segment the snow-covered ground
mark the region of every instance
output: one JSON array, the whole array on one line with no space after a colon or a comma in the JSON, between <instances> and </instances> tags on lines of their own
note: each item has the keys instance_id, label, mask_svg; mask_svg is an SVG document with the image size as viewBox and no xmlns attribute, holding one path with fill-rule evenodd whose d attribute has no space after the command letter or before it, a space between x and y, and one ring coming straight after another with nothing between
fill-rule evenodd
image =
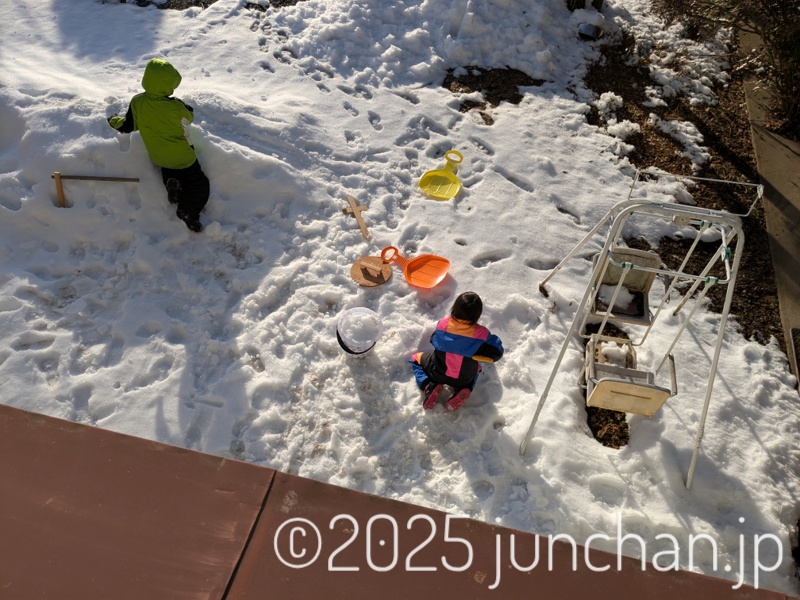
<instances>
[{"instance_id":1,"label":"snow-covered ground","mask_svg":"<svg viewBox=\"0 0 800 600\"><path fill-rule=\"evenodd\" d=\"M800 417L787 360L774 341L765 347L745 340L730 321L693 489L684 488L719 316L702 309L676 347L680 391L652 420L630 416L631 443L620 451L604 448L591 438L576 381L582 358L578 343L571 346L524 458L517 451L590 274L590 260L577 258L552 280L549 299L537 285L613 204L627 196L634 172L619 140L635 126L610 120L608 131L585 122L591 103L612 112L615 98L597 99L581 82L588 64L599 57L598 47L631 30L655 77L649 101L684 93L693 103L713 102L712 84L724 80L724 40L702 45L682 39L680 28L667 28L649 13L645 0L610 0L604 8L606 35L598 43L579 40L578 25L600 20L594 10L567 11L564 0L422 0L308 0L293 7L257 11L242 0L220 0L205 10L172 11L91 0L2 2L0 66L0 393L5 404L275 468L331 483L543 534L568 534L581 543L597 532L608 536L605 547L615 549L618 526L647 540L649 560L669 533L679 542L681 568L689 568L689 537L707 533L719 546L717 565L708 541L694 545L694 569L738 581L740 546L746 554L744 579L754 584L753 552L760 551L759 585L795 592L789 537L798 518ZM105 118L125 110L151 57L168 58L184 76L176 94L195 107L196 121L188 130L213 187L201 234L193 234L173 215L157 168L149 161L139 135L117 135ZM482 322L503 339L507 352L502 361L487 367L471 400L458 413L424 412L406 359L426 344L434 324L466 289L478 292L486 302ZM523 102L489 109L495 125L458 111L461 98L440 86L448 68L468 66L517 68L546 83L523 89ZM390 244L409 257L430 252L451 260L450 277L431 291L412 289L397 269L388 285L360 288L349 277L351 263ZM334 329L341 312L362 305L379 314L384 334L367 358L353 359L339 348ZM422 173L444 165L443 153L452 147L463 153L461 196L445 203L427 199L417 188ZM67 209L58 208L52 173L139 177L140 183L66 182ZM668 345L684 317L673 317L656 328L638 360L646 366ZM662 123L687 141L687 158L701 166L705 149L692 126ZM353 218L342 213L348 193L370 208L363 214L373 238L365 242ZM670 201L667 188L652 187L651 198Z\"/></svg>"}]
</instances>

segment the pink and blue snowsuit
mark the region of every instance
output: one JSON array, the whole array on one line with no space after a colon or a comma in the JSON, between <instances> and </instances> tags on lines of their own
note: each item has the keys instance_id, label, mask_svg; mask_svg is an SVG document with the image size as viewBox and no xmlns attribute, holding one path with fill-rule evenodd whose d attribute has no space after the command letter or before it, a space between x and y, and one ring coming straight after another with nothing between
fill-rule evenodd
<instances>
[{"instance_id":1,"label":"pink and blue snowsuit","mask_svg":"<svg viewBox=\"0 0 800 600\"><path fill-rule=\"evenodd\" d=\"M463 388L473 389L481 369L480 363L471 357L479 356L495 361L501 358L504 352L501 340L485 327L477 324L470 324L451 317L447 317L438 322L437 327L431 338L434 348L433 352L421 352L414 354L410 360L418 386L422 389L430 382L449 385L457 390Z\"/></svg>"}]
</instances>

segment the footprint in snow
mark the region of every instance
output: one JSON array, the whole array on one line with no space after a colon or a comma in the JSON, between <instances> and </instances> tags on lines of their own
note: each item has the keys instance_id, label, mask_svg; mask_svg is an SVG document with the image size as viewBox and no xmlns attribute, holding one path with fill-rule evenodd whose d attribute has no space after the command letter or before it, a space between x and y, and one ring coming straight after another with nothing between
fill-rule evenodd
<instances>
[{"instance_id":1,"label":"footprint in snow","mask_svg":"<svg viewBox=\"0 0 800 600\"><path fill-rule=\"evenodd\" d=\"M377 131L382 131L383 127L380 123L381 119L379 115L371 111L368 111L369 121L373 128Z\"/></svg>"},{"instance_id":2,"label":"footprint in snow","mask_svg":"<svg viewBox=\"0 0 800 600\"><path fill-rule=\"evenodd\" d=\"M495 164L494 170L512 184L526 192L533 193L535 189L533 184L522 177L496 165Z\"/></svg>"},{"instance_id":3,"label":"footprint in snow","mask_svg":"<svg viewBox=\"0 0 800 600\"><path fill-rule=\"evenodd\" d=\"M580 225L581 221L580 217L576 214L568 209L556 203L556 208L559 213L564 214L568 216L572 219L575 224Z\"/></svg>"},{"instance_id":4,"label":"footprint in snow","mask_svg":"<svg viewBox=\"0 0 800 600\"><path fill-rule=\"evenodd\" d=\"M292 58L297 58L289 47L284 47L279 50L273 51L273 57L280 62L286 64L290 64Z\"/></svg>"},{"instance_id":5,"label":"footprint in snow","mask_svg":"<svg viewBox=\"0 0 800 600\"><path fill-rule=\"evenodd\" d=\"M473 490L475 494L481 501L485 501L492 496L495 490L494 485L490 482L485 480L476 482L473 486Z\"/></svg>"},{"instance_id":6,"label":"footprint in snow","mask_svg":"<svg viewBox=\"0 0 800 600\"><path fill-rule=\"evenodd\" d=\"M311 64L305 64L304 73L316 82L322 81L323 77L330 79L334 78L335 72L329 67L311 58Z\"/></svg>"},{"instance_id":7,"label":"footprint in snow","mask_svg":"<svg viewBox=\"0 0 800 600\"><path fill-rule=\"evenodd\" d=\"M202 450L202 437L203 431L207 429L207 426L210 421L210 415L211 409L204 407L196 410L195 415L187 429L184 441L184 447L198 450Z\"/></svg>"},{"instance_id":8,"label":"footprint in snow","mask_svg":"<svg viewBox=\"0 0 800 600\"><path fill-rule=\"evenodd\" d=\"M367 100L372 100L373 96L369 89L362 85L358 85L353 88L343 85L338 85L337 88L341 91L349 95L363 98Z\"/></svg>"},{"instance_id":9,"label":"footprint in snow","mask_svg":"<svg viewBox=\"0 0 800 600\"><path fill-rule=\"evenodd\" d=\"M405 229L399 241L404 245L406 252L412 253L417 251L417 242L424 240L428 235L430 231L429 226L414 224Z\"/></svg>"},{"instance_id":10,"label":"footprint in snow","mask_svg":"<svg viewBox=\"0 0 800 600\"><path fill-rule=\"evenodd\" d=\"M510 257L513 253L508 250L492 250L494 251L485 252L474 257L471 262L474 267L478 268L482 268Z\"/></svg>"},{"instance_id":11,"label":"footprint in snow","mask_svg":"<svg viewBox=\"0 0 800 600\"><path fill-rule=\"evenodd\" d=\"M345 139L350 147L356 146L358 142L361 137L360 133L349 130L345 130L344 133Z\"/></svg>"},{"instance_id":12,"label":"footprint in snow","mask_svg":"<svg viewBox=\"0 0 800 600\"><path fill-rule=\"evenodd\" d=\"M397 138L394 143L397 146L406 146L422 140L430 140L432 133L442 136L447 136L448 132L447 128L431 120L425 115L416 115L408 120L406 124L406 132ZM438 154L442 156L444 152L439 153L438 150L432 150L433 154ZM432 152L429 150L428 155Z\"/></svg>"},{"instance_id":13,"label":"footprint in snow","mask_svg":"<svg viewBox=\"0 0 800 600\"><path fill-rule=\"evenodd\" d=\"M57 369L61 360L61 355L57 352L51 350L36 354L35 361L37 368L43 373L49 373L48 380L55 378L55 372Z\"/></svg>"},{"instance_id":14,"label":"footprint in snow","mask_svg":"<svg viewBox=\"0 0 800 600\"><path fill-rule=\"evenodd\" d=\"M399 97L405 100L414 105L417 105L421 102L418 96L410 92L404 91L395 91L394 93Z\"/></svg>"},{"instance_id":15,"label":"footprint in snow","mask_svg":"<svg viewBox=\"0 0 800 600\"><path fill-rule=\"evenodd\" d=\"M38 350L47 348L53 344L55 340L55 336L32 331L24 333L11 343L11 349L17 351Z\"/></svg>"},{"instance_id":16,"label":"footprint in snow","mask_svg":"<svg viewBox=\"0 0 800 600\"><path fill-rule=\"evenodd\" d=\"M625 486L619 481L608 476L598 475L589 478L589 489L596 500L611 507L618 507L622 505L625 495Z\"/></svg>"},{"instance_id":17,"label":"footprint in snow","mask_svg":"<svg viewBox=\"0 0 800 600\"><path fill-rule=\"evenodd\" d=\"M360 114L358 110L348 102L344 102L342 107L354 117L356 117Z\"/></svg>"},{"instance_id":18,"label":"footprint in snow","mask_svg":"<svg viewBox=\"0 0 800 600\"><path fill-rule=\"evenodd\" d=\"M107 345L107 353L102 366L106 368L114 366L120 363L124 354L125 346L125 340L122 334L115 332L111 336L111 340Z\"/></svg>"},{"instance_id":19,"label":"footprint in snow","mask_svg":"<svg viewBox=\"0 0 800 600\"><path fill-rule=\"evenodd\" d=\"M13 196L7 196L3 192L0 196L0 206L6 209L14 212L19 211L22 207L22 203L18 197Z\"/></svg>"},{"instance_id":20,"label":"footprint in snow","mask_svg":"<svg viewBox=\"0 0 800 600\"><path fill-rule=\"evenodd\" d=\"M124 391L129 391L146 387L167 379L172 369L175 360L172 355L166 354L153 363L146 373L139 373L134 376Z\"/></svg>"},{"instance_id":21,"label":"footprint in snow","mask_svg":"<svg viewBox=\"0 0 800 600\"><path fill-rule=\"evenodd\" d=\"M91 384L82 384L72 388L71 401L73 408L75 417L88 416L89 412L89 401L92 395L93 390Z\"/></svg>"},{"instance_id":22,"label":"footprint in snow","mask_svg":"<svg viewBox=\"0 0 800 600\"><path fill-rule=\"evenodd\" d=\"M495 152L491 145L481 139L477 137L471 137L467 140L475 145L479 150L488 156L494 156Z\"/></svg>"},{"instance_id":23,"label":"footprint in snow","mask_svg":"<svg viewBox=\"0 0 800 600\"><path fill-rule=\"evenodd\" d=\"M531 258L524 261L524 265L535 270L549 271L553 269L559 262L551 259Z\"/></svg>"}]
</instances>

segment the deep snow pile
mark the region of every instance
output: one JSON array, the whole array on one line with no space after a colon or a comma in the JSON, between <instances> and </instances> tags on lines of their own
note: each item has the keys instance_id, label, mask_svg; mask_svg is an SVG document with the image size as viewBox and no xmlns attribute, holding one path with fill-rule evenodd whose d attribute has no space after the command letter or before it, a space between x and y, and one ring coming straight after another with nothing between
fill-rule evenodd
<instances>
[{"instance_id":1,"label":"deep snow pile","mask_svg":"<svg viewBox=\"0 0 800 600\"><path fill-rule=\"evenodd\" d=\"M517 450L590 273L590 260L577 259L554 279L549 300L538 293L537 284L614 203L626 197L635 170L615 153L619 140L585 122L590 102L598 101L580 82L588 62L599 57L596 46L577 39L577 26L598 16L589 10L568 11L562 0L477 2L457 0L343 2L310 0L282 9L253 10L242 0L220 0L206 10L169 11L86 0L65 3L14 3L3 8L0 98L0 333L0 382L3 403L203 451L230 456L332 483L543 534L567 533L580 542L601 531L613 550L617 524L652 541L663 532L681 540L681 565L688 566L688 535L709 534L719 543L720 564L715 571L707 546L696 546L695 569L735 580L740 533L752 558L753 534L780 536L782 563L758 582L780 590L794 590L788 535L798 515L797 399L787 361L777 346L748 342L730 325L693 490L683 488L719 317L702 309L676 349L681 390L652 420L631 417L631 444L618 452L591 440L576 380L583 355L572 346L524 459ZM188 129L213 188L201 235L190 233L170 210L162 183L137 134L117 136L104 121L138 93L144 64L155 55L170 60L185 77L176 94L195 107L196 122ZM485 371L471 400L457 413L423 413L406 358L425 346L436 320L444 316L458 292L476 290L486 303L482 322L503 339L508 353ZM625 28L658 49L683 47L682 62L705 72L708 81L661 67L661 88L708 102L711 82L723 79L722 60L659 25L640 0L613 0L603 9L608 40ZM477 115L458 113L459 98L439 86L447 70L468 65L517 68L546 83L525 89L522 103L491 108L496 124L487 127ZM450 278L429 292L409 288L397 269L388 285L361 289L348 276L352 261L392 244L408 257L429 252L451 260ZM360 361L344 355L336 340L335 324L342 311L360 305L378 312L384 332L374 351ZM459 173L465 189L454 202L427 200L416 187L423 172L444 165L443 153L452 147L465 154ZM139 184L66 182L69 209L55 207L53 173L139 177ZM640 351L640 364L655 360L683 322L674 316L653 333L654 348ZM370 208L364 215L373 238L366 243L353 219L342 214L348 193ZM777 547L764 543L761 560L768 566L778 559ZM653 185L651 197L668 201L678 190ZM655 240L667 227L639 232Z\"/></svg>"}]
</instances>

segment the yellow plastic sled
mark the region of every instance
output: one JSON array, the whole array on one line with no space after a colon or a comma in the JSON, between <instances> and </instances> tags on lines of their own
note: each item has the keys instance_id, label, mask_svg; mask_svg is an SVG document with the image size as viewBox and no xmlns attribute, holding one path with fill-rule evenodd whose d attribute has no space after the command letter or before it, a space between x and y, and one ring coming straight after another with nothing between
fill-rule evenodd
<instances>
[{"instance_id":1,"label":"yellow plastic sled","mask_svg":"<svg viewBox=\"0 0 800 600\"><path fill-rule=\"evenodd\" d=\"M461 182L454 173L455 167L463 161L463 155L456 150L450 150L444 154L447 162L443 169L432 170L425 173L422 177L419 184L422 191L431 197L440 200L447 200L456 196L461 191Z\"/></svg>"}]
</instances>

